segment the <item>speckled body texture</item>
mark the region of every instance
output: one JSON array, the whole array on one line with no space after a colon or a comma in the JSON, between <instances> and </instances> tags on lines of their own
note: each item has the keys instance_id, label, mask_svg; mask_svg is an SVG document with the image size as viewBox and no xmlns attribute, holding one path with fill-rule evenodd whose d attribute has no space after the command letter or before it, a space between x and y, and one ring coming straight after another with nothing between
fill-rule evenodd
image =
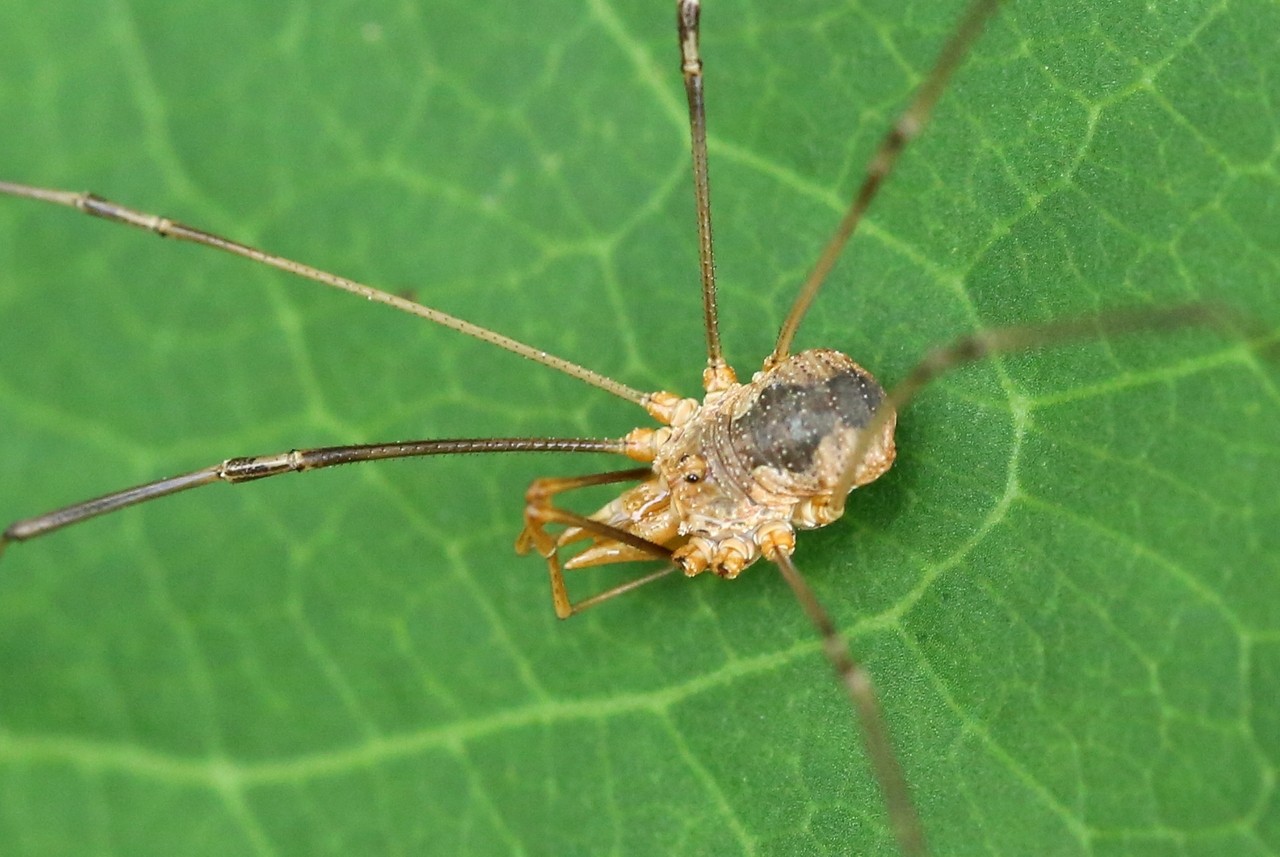
<instances>
[{"instance_id":1,"label":"speckled body texture","mask_svg":"<svg viewBox=\"0 0 1280 857\"><path fill-rule=\"evenodd\" d=\"M654 477L627 491L591 517L676 550L676 559L690 575L708 569L730 578L769 551L771 545L793 540L795 528L820 527L841 516L844 496L835 496L848 469L855 470L851 488L870 482L887 470L894 460L893 417L876 428L877 437L863 442L859 461L852 460L860 435L884 400L884 391L869 373L840 352L818 349L795 354L767 371L757 372L750 382L712 393L685 418L657 432ZM605 538L594 538L594 544L568 561L566 568L643 558L639 551ZM585 536L577 530L567 540Z\"/></svg>"}]
</instances>

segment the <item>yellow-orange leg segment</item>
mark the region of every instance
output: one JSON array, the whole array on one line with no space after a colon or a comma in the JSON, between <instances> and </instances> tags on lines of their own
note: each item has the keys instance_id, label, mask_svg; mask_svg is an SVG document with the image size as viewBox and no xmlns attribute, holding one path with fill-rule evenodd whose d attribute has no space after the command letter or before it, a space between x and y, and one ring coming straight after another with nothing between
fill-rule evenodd
<instances>
[{"instance_id":1,"label":"yellow-orange leg segment","mask_svg":"<svg viewBox=\"0 0 1280 857\"><path fill-rule=\"evenodd\" d=\"M647 479L653 474L651 468L638 468L630 470L563 478L546 478L535 480L526 492L525 525L516 541L515 548L520 555L535 550L547 561L554 608L557 616L563 619L671 573L675 569L674 565L592 596L575 604L569 598L558 553L558 538L546 530L546 525L555 523L580 528L637 548L661 560L670 561L672 550L618 528L552 505L551 500L557 494L584 487Z\"/></svg>"}]
</instances>

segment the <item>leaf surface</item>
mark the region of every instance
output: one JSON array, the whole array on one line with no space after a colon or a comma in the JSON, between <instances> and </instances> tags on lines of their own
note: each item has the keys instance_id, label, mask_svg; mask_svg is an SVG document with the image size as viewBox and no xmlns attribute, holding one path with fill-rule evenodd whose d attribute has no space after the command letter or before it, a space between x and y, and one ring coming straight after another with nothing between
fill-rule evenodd
<instances>
[{"instance_id":1,"label":"leaf surface","mask_svg":"<svg viewBox=\"0 0 1280 857\"><path fill-rule=\"evenodd\" d=\"M563 624L553 619L541 562L510 555L529 479L617 466L580 457L474 457L358 466L175 497L8 550L0 579L0 839L21 854L893 854L894 848L848 712L803 615L764 564L735 582L668 580ZM1123 337L1003 358L948 376L903 415L896 469L851 499L846 521L802 538L796 559L875 679L937 854L1276 854L1280 849L1275 767L1280 756L1280 431L1276 366L1238 339L1184 332ZM0 24L0 159L6 179L96 191L419 299L644 388L695 393L703 361L691 198L672 12L667 3L202 4L145 1L102 8L55 0ZM1257 322L1254 344L1275 343L1280 324L1277 6L1234 0L1219 4L1013 3L996 19L880 198L802 330L799 345L840 347L891 385L931 346L984 327L1194 300L1223 301ZM17 200L0 204L0 521L234 456L345 442L483 435L613 436L645 421L633 406L467 339L245 263ZM758 363L877 143L962 11L958 3L709 2L703 16L724 341L743 376ZM589 594L635 569L576 574L573 591Z\"/></svg>"}]
</instances>

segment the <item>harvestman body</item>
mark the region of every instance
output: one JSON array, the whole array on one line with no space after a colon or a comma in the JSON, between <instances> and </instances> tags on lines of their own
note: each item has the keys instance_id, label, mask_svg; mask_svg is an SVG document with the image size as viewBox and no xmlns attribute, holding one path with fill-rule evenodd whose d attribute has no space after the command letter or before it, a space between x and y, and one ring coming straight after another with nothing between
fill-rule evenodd
<instances>
[{"instance_id":1,"label":"harvestman body","mask_svg":"<svg viewBox=\"0 0 1280 857\"><path fill-rule=\"evenodd\" d=\"M636 429L619 439L500 438L414 441L321 448L227 460L208 468L131 488L11 524L0 537L0 549L102 514L201 485L250 481L280 474L371 460L475 452L592 452L625 455L645 466L589 476L536 480L529 490L518 551L535 550L547 560L555 611L562 619L679 569L690 576L709 571L729 580L761 558L776 564L823 637L824 646L856 710L899 846L904 853L924 853L924 837L866 671L857 663L792 562L796 530L820 527L841 518L849 491L877 479L893 465L896 412L938 374L989 354L1114 331L1181 325L1213 320L1203 307L1185 307L982 332L931 353L888 395L867 370L836 350L814 349L791 355L790 344L808 308L905 144L919 132L950 76L1000 1L974 0L916 97L883 140L849 209L800 292L762 369L744 385L723 359L719 340L711 233L702 68L698 47L699 0L679 0L677 7L682 68L689 108L708 362L702 401L666 392L643 393L583 367L407 299L164 218L128 208L96 196L0 182L0 193L66 205L88 214L229 252L411 313L547 365L644 407L661 427ZM664 560L663 569L575 603L569 598L562 571L566 569L645 559ZM637 482L590 517L553 506L552 497L577 487ZM561 563L559 550L583 540L590 543ZM565 525L559 533L548 532L548 524Z\"/></svg>"}]
</instances>

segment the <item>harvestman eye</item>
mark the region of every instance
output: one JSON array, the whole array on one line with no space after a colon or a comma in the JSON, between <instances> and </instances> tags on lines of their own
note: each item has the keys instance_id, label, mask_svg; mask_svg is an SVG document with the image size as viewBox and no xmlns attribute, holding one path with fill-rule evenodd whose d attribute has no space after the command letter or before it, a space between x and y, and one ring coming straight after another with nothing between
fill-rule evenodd
<instances>
[{"instance_id":1,"label":"harvestman eye","mask_svg":"<svg viewBox=\"0 0 1280 857\"><path fill-rule=\"evenodd\" d=\"M854 710L898 845L904 854L925 854L925 836L870 677L849 651L834 622L811 591L794 560L797 531L825 526L842 517L849 493L888 472L896 455L894 433L898 414L926 384L952 368L1002 352L1137 330L1217 323L1219 314L1201 305L1139 311L978 332L927 354L906 378L886 391L868 370L835 349L791 350L794 337L846 244L906 145L920 132L948 82L998 5L998 0L974 0L911 102L883 138L842 221L801 287L760 370L745 384L723 357L718 322L698 1L677 2L678 48L688 107L707 361L701 398L636 388L409 299L94 195L0 182L0 193L70 207L89 215L240 256L439 324L575 378L643 409L653 423L616 438L534 437L435 439L355 444L231 458L201 469L107 494L13 523L0 535L0 550L107 513L212 483L241 483L294 472L386 459L466 453L563 452L615 455L633 462L629 468L582 476L537 479L529 488L516 550L536 553L546 561L555 613L565 619L676 571L690 577L707 572L731 580L761 559L777 568L823 639L823 647ZM611 589L574 600L569 594L563 570L634 561L657 561L658 569ZM557 496L593 485L629 485L589 516L556 505Z\"/></svg>"}]
</instances>

